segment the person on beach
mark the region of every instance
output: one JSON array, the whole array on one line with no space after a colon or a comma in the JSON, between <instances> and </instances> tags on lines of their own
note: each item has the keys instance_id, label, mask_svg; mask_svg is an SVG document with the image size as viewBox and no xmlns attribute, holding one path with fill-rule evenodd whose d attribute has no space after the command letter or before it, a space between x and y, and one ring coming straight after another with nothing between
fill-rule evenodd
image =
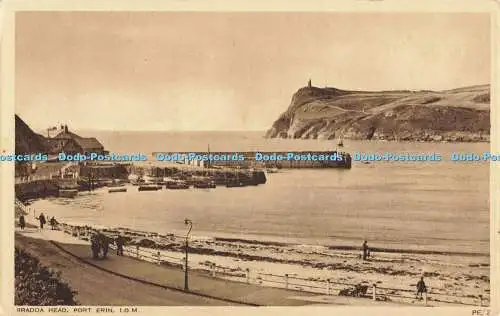
<instances>
[{"instance_id":1,"label":"person on beach","mask_svg":"<svg viewBox=\"0 0 500 316\"><path fill-rule=\"evenodd\" d=\"M91 242L91 247L93 259L98 259L100 250L100 246L98 238L98 235L94 233L94 235L93 233L90 240Z\"/></svg>"},{"instance_id":2,"label":"person on beach","mask_svg":"<svg viewBox=\"0 0 500 316\"><path fill-rule=\"evenodd\" d=\"M25 221L24 215L21 215L19 218L19 225L22 231L23 230L24 230L26 224Z\"/></svg>"},{"instance_id":3,"label":"person on beach","mask_svg":"<svg viewBox=\"0 0 500 316\"><path fill-rule=\"evenodd\" d=\"M362 253L363 251L362 258L363 260L367 260L367 259L369 256L369 249L367 243L367 241L365 240L362 246Z\"/></svg>"},{"instance_id":4,"label":"person on beach","mask_svg":"<svg viewBox=\"0 0 500 316\"><path fill-rule=\"evenodd\" d=\"M422 297L423 293L427 293L427 290L425 282L423 277L422 276L419 282L418 282L416 286L417 288L417 298L422 299Z\"/></svg>"},{"instance_id":5,"label":"person on beach","mask_svg":"<svg viewBox=\"0 0 500 316\"><path fill-rule=\"evenodd\" d=\"M120 235L119 234L115 241L117 248L117 255L119 256L123 256L123 252L124 238Z\"/></svg>"},{"instance_id":6,"label":"person on beach","mask_svg":"<svg viewBox=\"0 0 500 316\"><path fill-rule=\"evenodd\" d=\"M51 229L54 230L57 224L57 222L55 218L56 217L52 217L50 220Z\"/></svg>"},{"instance_id":7,"label":"person on beach","mask_svg":"<svg viewBox=\"0 0 500 316\"><path fill-rule=\"evenodd\" d=\"M46 219L43 213L41 213L38 218L38 219L40 223L40 229L43 229L44 224L46 223Z\"/></svg>"},{"instance_id":8,"label":"person on beach","mask_svg":"<svg viewBox=\"0 0 500 316\"><path fill-rule=\"evenodd\" d=\"M100 239L99 237L100 242L100 246L102 250L103 254L103 258L104 260L107 256L107 255L109 248L109 240L107 236L103 234L100 234Z\"/></svg>"}]
</instances>

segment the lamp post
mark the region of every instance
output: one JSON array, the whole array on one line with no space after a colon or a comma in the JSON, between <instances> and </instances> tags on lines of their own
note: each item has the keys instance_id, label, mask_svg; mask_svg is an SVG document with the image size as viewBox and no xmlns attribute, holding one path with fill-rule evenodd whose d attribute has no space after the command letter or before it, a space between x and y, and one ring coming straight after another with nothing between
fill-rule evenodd
<instances>
[{"instance_id":1,"label":"lamp post","mask_svg":"<svg viewBox=\"0 0 500 316\"><path fill-rule=\"evenodd\" d=\"M188 241L189 235L191 231L192 227L192 221L186 218L184 222L185 222L185 225L189 225L189 229L186 235L185 244L185 283L184 290L187 291L189 290L188 283Z\"/></svg>"}]
</instances>

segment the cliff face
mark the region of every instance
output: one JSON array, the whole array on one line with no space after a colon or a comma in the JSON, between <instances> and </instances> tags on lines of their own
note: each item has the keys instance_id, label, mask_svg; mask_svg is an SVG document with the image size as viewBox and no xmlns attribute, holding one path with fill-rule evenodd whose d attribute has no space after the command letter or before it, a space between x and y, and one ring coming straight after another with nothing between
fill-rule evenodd
<instances>
[{"instance_id":1,"label":"cliff face","mask_svg":"<svg viewBox=\"0 0 500 316\"><path fill-rule=\"evenodd\" d=\"M44 136L37 134L17 115L15 115L15 152L18 154L26 154L41 153L45 153L47 150L46 142Z\"/></svg>"},{"instance_id":2,"label":"cliff face","mask_svg":"<svg viewBox=\"0 0 500 316\"><path fill-rule=\"evenodd\" d=\"M409 140L418 141L489 141L490 133L490 85L482 85L443 91L389 91L373 92L349 91L330 88L306 87L299 89L293 96L289 108L278 118L267 132L266 137L271 138L334 139L342 135L347 139Z\"/></svg>"}]
</instances>

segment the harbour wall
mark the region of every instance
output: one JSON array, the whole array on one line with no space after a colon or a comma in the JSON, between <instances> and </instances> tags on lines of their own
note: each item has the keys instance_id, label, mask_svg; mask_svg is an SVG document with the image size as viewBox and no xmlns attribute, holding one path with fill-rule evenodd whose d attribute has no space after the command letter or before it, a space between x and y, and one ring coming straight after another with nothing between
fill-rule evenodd
<instances>
[{"instance_id":1,"label":"harbour wall","mask_svg":"<svg viewBox=\"0 0 500 316\"><path fill-rule=\"evenodd\" d=\"M217 184L222 185L237 181L251 185L266 184L267 178L264 171L258 170L252 170L229 168L214 168L190 167L181 164L176 166L162 167L158 166L148 167L148 175L159 178L168 177L178 178L184 180L188 180L192 177L208 177L213 179Z\"/></svg>"},{"instance_id":2,"label":"harbour wall","mask_svg":"<svg viewBox=\"0 0 500 316\"><path fill-rule=\"evenodd\" d=\"M185 159L176 160L182 163L201 167L220 166L224 166L232 168L283 168L287 169L304 168L341 168L350 169L351 165L352 159L349 153L332 151L305 151L283 152L263 152L251 151L249 152L160 152L154 152L153 157L163 157L160 155L173 155L177 154L177 158L184 155ZM208 160L209 155L220 157L223 156L230 157L233 159L219 160ZM187 158L192 156L201 157L192 159ZM284 159L279 160L275 158L280 156ZM257 159L267 157L272 159ZM294 154L291 159L290 154ZM320 157L326 158L322 160Z\"/></svg>"},{"instance_id":3,"label":"harbour wall","mask_svg":"<svg viewBox=\"0 0 500 316\"><path fill-rule=\"evenodd\" d=\"M130 168L131 168L129 164L123 164L105 163L99 162L97 163L86 163L81 165L79 169L79 174L81 177L90 178L90 177L97 178L124 179L126 179L130 172Z\"/></svg>"}]
</instances>

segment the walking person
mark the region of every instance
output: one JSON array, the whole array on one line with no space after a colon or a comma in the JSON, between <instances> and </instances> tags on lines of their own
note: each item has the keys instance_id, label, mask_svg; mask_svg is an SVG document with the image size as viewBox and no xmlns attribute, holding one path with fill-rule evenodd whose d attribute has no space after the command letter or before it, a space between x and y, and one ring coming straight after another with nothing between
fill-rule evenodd
<instances>
[{"instance_id":1,"label":"walking person","mask_svg":"<svg viewBox=\"0 0 500 316\"><path fill-rule=\"evenodd\" d=\"M24 229L26 225L26 224L25 220L24 215L21 215L19 218L19 225L22 231L23 229L24 231Z\"/></svg>"},{"instance_id":2,"label":"walking person","mask_svg":"<svg viewBox=\"0 0 500 316\"><path fill-rule=\"evenodd\" d=\"M107 236L103 234L100 234L100 239L99 237L100 243L100 244L103 254L103 258L104 260L107 256L107 255L109 248L109 240Z\"/></svg>"},{"instance_id":3,"label":"walking person","mask_svg":"<svg viewBox=\"0 0 500 316\"><path fill-rule=\"evenodd\" d=\"M100 246L98 238L98 235L94 233L94 235L93 233L90 240L91 242L91 247L92 255L93 259L98 259L100 250Z\"/></svg>"},{"instance_id":4,"label":"walking person","mask_svg":"<svg viewBox=\"0 0 500 316\"><path fill-rule=\"evenodd\" d=\"M367 244L367 241L365 240L362 246L362 259L366 261L369 256L369 248Z\"/></svg>"},{"instance_id":5,"label":"walking person","mask_svg":"<svg viewBox=\"0 0 500 316\"><path fill-rule=\"evenodd\" d=\"M427 293L427 290L425 282L423 277L422 276L419 282L418 282L416 286L417 288L417 297L418 299L422 299L423 297L422 298L423 293Z\"/></svg>"},{"instance_id":6,"label":"walking person","mask_svg":"<svg viewBox=\"0 0 500 316\"><path fill-rule=\"evenodd\" d=\"M57 224L57 222L55 218L56 217L52 217L50 220L51 229L54 230Z\"/></svg>"},{"instance_id":7,"label":"walking person","mask_svg":"<svg viewBox=\"0 0 500 316\"><path fill-rule=\"evenodd\" d=\"M40 229L44 230L43 229L44 224L46 224L46 219L43 213L43 212L39 215L38 219L40 224Z\"/></svg>"},{"instance_id":8,"label":"walking person","mask_svg":"<svg viewBox=\"0 0 500 316\"><path fill-rule=\"evenodd\" d=\"M123 256L123 252L124 238L120 235L119 234L115 241L117 248L117 255L119 256Z\"/></svg>"}]
</instances>

